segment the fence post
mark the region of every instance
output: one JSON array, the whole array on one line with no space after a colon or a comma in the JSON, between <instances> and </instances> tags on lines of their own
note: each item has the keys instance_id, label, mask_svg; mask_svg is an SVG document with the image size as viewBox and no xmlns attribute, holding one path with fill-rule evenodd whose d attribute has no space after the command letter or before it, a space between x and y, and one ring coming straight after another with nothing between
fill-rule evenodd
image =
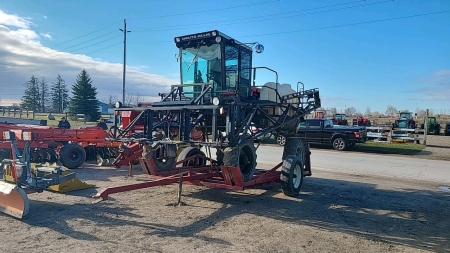
<instances>
[{"instance_id":1,"label":"fence post","mask_svg":"<svg viewBox=\"0 0 450 253\"><path fill-rule=\"evenodd\" d=\"M427 135L427 130L428 132L427 125L428 121L429 109L427 109L426 112L424 123L424 144L426 147Z\"/></svg>"}]
</instances>

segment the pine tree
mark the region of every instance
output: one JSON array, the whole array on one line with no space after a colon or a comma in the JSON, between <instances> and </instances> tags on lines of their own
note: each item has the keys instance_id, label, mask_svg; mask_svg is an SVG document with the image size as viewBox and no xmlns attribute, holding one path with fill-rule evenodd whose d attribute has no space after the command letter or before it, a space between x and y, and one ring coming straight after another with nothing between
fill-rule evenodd
<instances>
[{"instance_id":1,"label":"pine tree","mask_svg":"<svg viewBox=\"0 0 450 253\"><path fill-rule=\"evenodd\" d=\"M40 84L40 96L41 94L40 104L41 112L45 113L46 104L48 104L49 100L49 91L47 82L46 82L44 77L42 77Z\"/></svg>"},{"instance_id":2,"label":"pine tree","mask_svg":"<svg viewBox=\"0 0 450 253\"><path fill-rule=\"evenodd\" d=\"M82 114L86 115L85 118L88 121L97 121L100 115L98 101L96 97L97 93L97 88L92 85L92 81L88 73L83 69L78 76L76 81L72 88L73 97L70 102L69 111L71 115Z\"/></svg>"},{"instance_id":3,"label":"pine tree","mask_svg":"<svg viewBox=\"0 0 450 253\"><path fill-rule=\"evenodd\" d=\"M40 109L40 102L41 98L39 88L39 83L38 79L34 77L34 74L29 81L25 84L25 90L24 95L21 100L22 101L21 105L22 109L23 109L36 112Z\"/></svg>"},{"instance_id":4,"label":"pine tree","mask_svg":"<svg viewBox=\"0 0 450 253\"><path fill-rule=\"evenodd\" d=\"M56 83L51 83L53 84L51 88L51 99L53 110L54 110L59 113L63 113L69 102L69 98L67 86L66 86L65 82L60 75L58 75Z\"/></svg>"}]
</instances>

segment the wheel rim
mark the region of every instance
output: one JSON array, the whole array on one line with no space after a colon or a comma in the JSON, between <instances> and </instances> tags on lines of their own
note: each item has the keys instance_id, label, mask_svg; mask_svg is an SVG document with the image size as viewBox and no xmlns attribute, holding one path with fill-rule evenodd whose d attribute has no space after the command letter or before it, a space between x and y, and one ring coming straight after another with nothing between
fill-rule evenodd
<instances>
[{"instance_id":1,"label":"wheel rim","mask_svg":"<svg viewBox=\"0 0 450 253\"><path fill-rule=\"evenodd\" d=\"M254 165L253 158L253 153L250 147L246 146L244 146L241 150L239 156L239 166L242 174L245 175L249 174L253 169Z\"/></svg>"},{"instance_id":2,"label":"wheel rim","mask_svg":"<svg viewBox=\"0 0 450 253\"><path fill-rule=\"evenodd\" d=\"M69 155L69 159L72 161L77 161L79 159L80 155L78 152L74 151L72 151Z\"/></svg>"},{"instance_id":3,"label":"wheel rim","mask_svg":"<svg viewBox=\"0 0 450 253\"><path fill-rule=\"evenodd\" d=\"M277 139L278 144L280 145L284 145L286 141L285 137L283 136L278 136Z\"/></svg>"},{"instance_id":4,"label":"wheel rim","mask_svg":"<svg viewBox=\"0 0 450 253\"><path fill-rule=\"evenodd\" d=\"M302 169L300 165L298 164L297 164L294 169L293 173L293 177L292 179L294 187L294 188L298 188L300 185L302 179L302 175L301 171Z\"/></svg>"},{"instance_id":5,"label":"wheel rim","mask_svg":"<svg viewBox=\"0 0 450 253\"><path fill-rule=\"evenodd\" d=\"M334 144L335 148L340 149L342 149L344 146L344 141L340 139L338 139L334 141Z\"/></svg>"}]
</instances>

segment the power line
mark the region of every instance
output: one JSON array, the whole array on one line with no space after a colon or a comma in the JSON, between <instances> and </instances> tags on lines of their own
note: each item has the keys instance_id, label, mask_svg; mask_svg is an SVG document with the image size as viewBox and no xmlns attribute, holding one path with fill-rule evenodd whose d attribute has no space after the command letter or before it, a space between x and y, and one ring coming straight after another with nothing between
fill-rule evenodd
<instances>
[{"instance_id":1,"label":"power line","mask_svg":"<svg viewBox=\"0 0 450 253\"><path fill-rule=\"evenodd\" d=\"M100 28L96 30L83 35L75 38L58 44L52 45L49 47L55 47L72 41L76 40L80 38L82 38L97 32L99 31L115 25L119 23L120 22L122 21L118 21L118 22L113 23L104 27Z\"/></svg>"},{"instance_id":2,"label":"power line","mask_svg":"<svg viewBox=\"0 0 450 253\"><path fill-rule=\"evenodd\" d=\"M84 44L88 42L93 41L97 39L108 35L114 33L116 33L116 31L112 31L112 32L107 33L94 38L87 41L83 42L77 44L66 48L60 49L60 51L66 50L80 45Z\"/></svg>"},{"instance_id":3,"label":"power line","mask_svg":"<svg viewBox=\"0 0 450 253\"><path fill-rule=\"evenodd\" d=\"M226 7L212 10L208 10L192 12L187 13L175 14L166 15L156 16L141 17L135 18L128 18L131 19L143 19L160 18L178 16L188 15L204 13L209 13L212 11L219 11L233 9L251 6L260 5L269 3L274 2L278 2L282 0L271 0L269 1L261 2L257 3L241 5L234 6L230 7Z\"/></svg>"},{"instance_id":4,"label":"power line","mask_svg":"<svg viewBox=\"0 0 450 253\"><path fill-rule=\"evenodd\" d=\"M401 17L397 17L385 19L374 20L348 24L339 25L322 27L306 29L297 30L281 32L268 33L264 34L257 34L242 36L240 37L249 37L264 36L281 34L290 33L302 32L319 30L337 28L349 26L352 26L368 24L372 23L389 21L396 20L411 18L425 16L439 14L450 12L450 10L446 10L444 11L426 13L414 15L405 16ZM160 43L173 42L173 40L168 40L166 41L153 41L138 42L136 41L132 43Z\"/></svg>"},{"instance_id":5,"label":"power line","mask_svg":"<svg viewBox=\"0 0 450 253\"><path fill-rule=\"evenodd\" d=\"M101 41L93 44L91 44L87 46L73 50L68 51L66 52L60 51L56 51L52 53L47 55L48 56L55 56L59 54L67 53L71 53L87 48L103 43L114 39L122 36L118 35Z\"/></svg>"},{"instance_id":6,"label":"power line","mask_svg":"<svg viewBox=\"0 0 450 253\"><path fill-rule=\"evenodd\" d=\"M152 31L171 30L177 30L181 29L190 28L209 27L213 24L227 23L225 25L247 23L263 21L278 19L287 18L297 16L301 16L321 13L341 10L346 9L371 5L378 4L395 1L396 0L386 0L373 3L369 3L360 5L337 8L329 10L319 11L294 15L278 17L272 17L275 16L279 16L294 13L310 11L315 10L328 8L332 7L346 5L360 2L364 2L367 0L357 0L359 1L354 1L337 4L329 5L318 7L301 10L296 11L284 12L273 14L269 16L265 15L245 18L218 21L208 23L208 25L204 25L204 23L199 23L183 25L182 26L178 25L166 26L162 27L158 27L150 29L138 30L134 32ZM242 21L245 20L250 20L246 22L236 22L238 21ZM172 27L177 29L166 29ZM260 20L254 20L258 18Z\"/></svg>"},{"instance_id":7,"label":"power line","mask_svg":"<svg viewBox=\"0 0 450 253\"><path fill-rule=\"evenodd\" d=\"M100 51L116 46L120 44L122 44L122 42L118 42L120 43L113 44L113 45L102 48L88 53L85 53L85 55L87 55Z\"/></svg>"},{"instance_id":8,"label":"power line","mask_svg":"<svg viewBox=\"0 0 450 253\"><path fill-rule=\"evenodd\" d=\"M99 31L107 28L117 24L120 22L116 22L114 23L113 23L104 27L100 28L96 30L83 35L77 37L73 39L63 42L53 45L48 46L48 48L54 47L71 42L78 39L82 38L97 32ZM39 50L32 50L24 53L25 54L32 53L37 51Z\"/></svg>"},{"instance_id":9,"label":"power line","mask_svg":"<svg viewBox=\"0 0 450 253\"><path fill-rule=\"evenodd\" d=\"M306 29L289 31L281 32L270 33L254 35L240 36L243 37L250 37L261 36L276 35L280 34L291 33L309 31L320 30L325 29L338 28L342 27L359 25L366 24L381 22L396 20L411 18L425 16L439 14L446 13L450 12L450 10L446 10L444 11L434 12L421 14L405 16L401 17L397 17L385 19L374 20L348 24L339 25L323 27L318 28Z\"/></svg>"}]
</instances>

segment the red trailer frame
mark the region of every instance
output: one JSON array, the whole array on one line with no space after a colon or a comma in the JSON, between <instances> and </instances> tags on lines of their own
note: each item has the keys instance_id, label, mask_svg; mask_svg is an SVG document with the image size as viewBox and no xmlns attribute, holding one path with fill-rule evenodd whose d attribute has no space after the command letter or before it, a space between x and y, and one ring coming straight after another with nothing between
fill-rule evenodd
<instances>
[{"instance_id":1,"label":"red trailer frame","mask_svg":"<svg viewBox=\"0 0 450 253\"><path fill-rule=\"evenodd\" d=\"M140 158L139 160L145 174L151 175L151 179L145 182L133 184L103 188L93 197L97 198L101 201L107 200L109 195L124 192L157 186L168 185L177 183L180 185L179 198L180 200L181 188L182 183L200 186L204 186L214 188L222 188L234 190L243 190L247 188L258 186L271 183L276 183L280 182L280 171L277 170L282 166L283 162L280 163L268 170L261 169L257 169L255 174L251 181L244 182L240 168L231 166L217 166L217 161L202 155L195 155L177 162L173 170L159 173L156 169L153 158L147 159ZM210 165L206 165L201 167L188 166L176 167L190 161L194 161L194 164L198 164L198 159L203 159L210 162ZM309 147L306 153L306 158L304 172L304 176L311 176L310 155Z\"/></svg>"}]
</instances>

